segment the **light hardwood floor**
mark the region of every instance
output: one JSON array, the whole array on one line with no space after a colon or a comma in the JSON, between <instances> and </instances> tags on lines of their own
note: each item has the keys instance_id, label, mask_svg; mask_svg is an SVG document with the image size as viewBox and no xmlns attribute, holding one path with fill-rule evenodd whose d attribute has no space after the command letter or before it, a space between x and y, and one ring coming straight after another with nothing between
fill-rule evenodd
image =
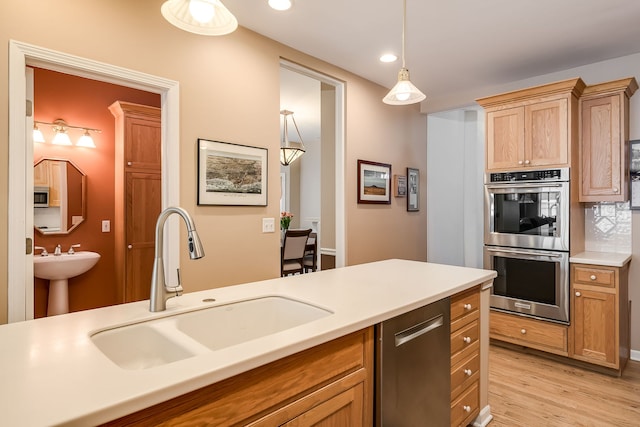
<instances>
[{"instance_id":1,"label":"light hardwood floor","mask_svg":"<svg viewBox=\"0 0 640 427\"><path fill-rule=\"evenodd\" d=\"M490 349L489 390L489 402L494 419L488 427L517 427L521 426L541 427L582 426L609 427L640 426L640 362L630 361L621 378L614 377L575 367L534 355L492 345Z\"/></svg>"}]
</instances>

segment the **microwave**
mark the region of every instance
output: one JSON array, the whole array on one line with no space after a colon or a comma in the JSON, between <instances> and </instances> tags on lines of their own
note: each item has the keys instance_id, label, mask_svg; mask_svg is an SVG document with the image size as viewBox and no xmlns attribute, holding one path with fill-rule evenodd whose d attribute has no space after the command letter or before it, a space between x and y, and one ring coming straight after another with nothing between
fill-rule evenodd
<instances>
[{"instance_id":1,"label":"microwave","mask_svg":"<svg viewBox=\"0 0 640 427\"><path fill-rule=\"evenodd\" d=\"M34 189L34 208L49 208L49 187L35 186Z\"/></svg>"}]
</instances>

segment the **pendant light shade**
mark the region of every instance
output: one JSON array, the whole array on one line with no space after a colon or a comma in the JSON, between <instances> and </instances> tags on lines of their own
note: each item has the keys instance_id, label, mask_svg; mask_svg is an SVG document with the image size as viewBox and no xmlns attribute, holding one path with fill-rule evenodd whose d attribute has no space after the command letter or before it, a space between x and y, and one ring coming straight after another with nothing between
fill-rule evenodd
<instances>
[{"instance_id":1,"label":"pendant light shade","mask_svg":"<svg viewBox=\"0 0 640 427\"><path fill-rule=\"evenodd\" d=\"M304 154L306 150L304 146L303 141L293 115L293 112L287 110L283 110L279 113L283 116L283 136L280 151L280 161L283 166L288 166ZM290 118L294 125L299 142L291 141L289 140L288 127L288 119Z\"/></svg>"},{"instance_id":2,"label":"pendant light shade","mask_svg":"<svg viewBox=\"0 0 640 427\"><path fill-rule=\"evenodd\" d=\"M167 0L161 7L161 12L164 18L173 25L183 30L201 35L216 36L228 34L236 30L238 23L234 15L224 6L220 0Z\"/></svg>"},{"instance_id":3,"label":"pendant light shade","mask_svg":"<svg viewBox=\"0 0 640 427\"><path fill-rule=\"evenodd\" d=\"M398 74L398 80L396 84L387 95L383 98L383 102L390 105L407 105L420 102L426 98L426 95L419 90L416 86L411 83L409 76L409 72L405 65L405 38L406 16L406 0L403 0L403 16L402 39L402 67Z\"/></svg>"}]
</instances>

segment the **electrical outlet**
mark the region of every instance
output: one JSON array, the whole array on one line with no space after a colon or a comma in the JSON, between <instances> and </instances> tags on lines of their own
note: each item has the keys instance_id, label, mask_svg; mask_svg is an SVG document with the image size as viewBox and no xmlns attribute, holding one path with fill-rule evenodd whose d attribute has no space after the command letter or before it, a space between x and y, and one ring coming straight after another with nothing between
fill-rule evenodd
<instances>
[{"instance_id":1,"label":"electrical outlet","mask_svg":"<svg viewBox=\"0 0 640 427\"><path fill-rule=\"evenodd\" d=\"M262 221L262 232L265 233L274 233L275 231L275 222L274 218L263 218Z\"/></svg>"},{"instance_id":2,"label":"electrical outlet","mask_svg":"<svg viewBox=\"0 0 640 427\"><path fill-rule=\"evenodd\" d=\"M110 220L103 220L102 223L102 232L106 232L104 233L110 232Z\"/></svg>"}]
</instances>

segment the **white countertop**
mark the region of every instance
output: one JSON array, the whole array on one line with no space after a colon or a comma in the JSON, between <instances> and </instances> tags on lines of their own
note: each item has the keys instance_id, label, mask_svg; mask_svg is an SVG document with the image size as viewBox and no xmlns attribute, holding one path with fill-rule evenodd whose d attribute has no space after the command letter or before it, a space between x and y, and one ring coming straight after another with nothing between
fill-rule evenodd
<instances>
[{"instance_id":1,"label":"white countertop","mask_svg":"<svg viewBox=\"0 0 640 427\"><path fill-rule=\"evenodd\" d=\"M578 254L569 258L570 263L590 264L595 265L618 267L622 267L631 260L632 255L625 253L599 252L587 251Z\"/></svg>"},{"instance_id":2,"label":"white countertop","mask_svg":"<svg viewBox=\"0 0 640 427\"><path fill-rule=\"evenodd\" d=\"M190 293L168 300L166 312L150 313L147 301L132 303L0 326L0 424L16 426L93 425L105 422L172 398L369 326L491 280L497 275L493 271L400 260L387 260L373 263ZM90 332L110 327L144 321L244 299L273 295L284 296L332 310L332 315L265 337L145 370L128 370L120 368L103 355L90 339ZM216 298L216 303L201 302L206 298ZM183 285L188 292L189 283Z\"/></svg>"}]
</instances>

